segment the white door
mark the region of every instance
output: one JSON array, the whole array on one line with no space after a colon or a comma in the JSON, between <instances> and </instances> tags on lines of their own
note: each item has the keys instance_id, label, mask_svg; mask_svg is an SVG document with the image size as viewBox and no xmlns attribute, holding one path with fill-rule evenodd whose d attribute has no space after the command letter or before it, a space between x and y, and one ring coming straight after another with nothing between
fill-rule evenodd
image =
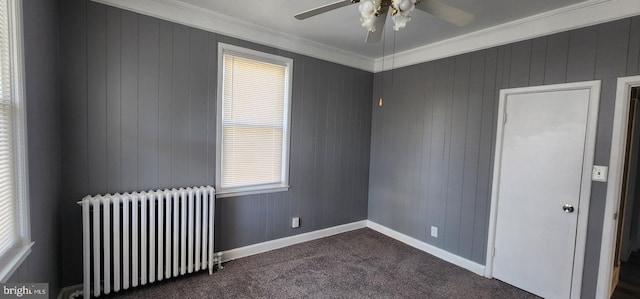
<instances>
[{"instance_id":1,"label":"white door","mask_svg":"<svg viewBox=\"0 0 640 299\"><path fill-rule=\"evenodd\" d=\"M590 88L581 89L538 91L501 96L502 120L506 120L501 127L502 135L499 139L496 160L497 173L494 179L494 194L492 199L495 203L495 230L492 271L493 277L545 298L572 298L572 282L576 266L574 262L579 221L578 216L581 211L581 201L588 202L590 181L589 177L592 153L585 155L585 146L594 140L588 134L595 135L595 130L589 130L590 113L590 98L594 96ZM581 265L578 270L581 281L582 269ZM587 146L588 150L593 151L592 146Z\"/></svg>"}]
</instances>

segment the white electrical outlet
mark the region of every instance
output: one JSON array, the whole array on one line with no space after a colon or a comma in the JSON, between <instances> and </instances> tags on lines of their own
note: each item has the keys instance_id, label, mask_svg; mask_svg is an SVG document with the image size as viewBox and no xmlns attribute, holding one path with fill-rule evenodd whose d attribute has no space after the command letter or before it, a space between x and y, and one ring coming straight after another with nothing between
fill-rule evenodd
<instances>
[{"instance_id":1,"label":"white electrical outlet","mask_svg":"<svg viewBox=\"0 0 640 299\"><path fill-rule=\"evenodd\" d=\"M300 218L298 217L293 217L292 220L292 228L298 228L300 223Z\"/></svg>"},{"instance_id":2,"label":"white electrical outlet","mask_svg":"<svg viewBox=\"0 0 640 299\"><path fill-rule=\"evenodd\" d=\"M439 237L438 236L438 227L434 226L431 226L431 236L435 238Z\"/></svg>"}]
</instances>

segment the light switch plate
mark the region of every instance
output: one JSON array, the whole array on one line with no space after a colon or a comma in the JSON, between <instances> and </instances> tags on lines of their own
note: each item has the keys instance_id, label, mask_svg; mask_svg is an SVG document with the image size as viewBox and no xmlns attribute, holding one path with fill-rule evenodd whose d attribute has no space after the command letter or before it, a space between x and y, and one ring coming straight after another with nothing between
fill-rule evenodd
<instances>
[{"instance_id":1,"label":"light switch plate","mask_svg":"<svg viewBox=\"0 0 640 299\"><path fill-rule=\"evenodd\" d=\"M607 180L607 176L608 168L609 167L605 166L594 165L593 167L592 176L592 180L595 181L602 182L606 182Z\"/></svg>"}]
</instances>

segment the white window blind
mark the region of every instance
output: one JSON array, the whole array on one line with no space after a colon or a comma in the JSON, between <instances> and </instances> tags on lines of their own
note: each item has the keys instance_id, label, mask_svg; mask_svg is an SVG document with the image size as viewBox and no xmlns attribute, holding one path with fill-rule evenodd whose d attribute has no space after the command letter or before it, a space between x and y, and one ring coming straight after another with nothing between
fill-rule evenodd
<instances>
[{"instance_id":1,"label":"white window blind","mask_svg":"<svg viewBox=\"0 0 640 299\"><path fill-rule=\"evenodd\" d=\"M0 6L0 255L4 255L15 244L17 236L15 213L15 200L13 184L14 179L13 172L12 129L11 113L12 111L12 90L10 50L8 8L7 0L2 0Z\"/></svg>"},{"instance_id":2,"label":"white window blind","mask_svg":"<svg viewBox=\"0 0 640 299\"><path fill-rule=\"evenodd\" d=\"M218 166L218 193L233 193L286 187L288 179L288 135L291 59L266 54L227 45L222 45L222 52L221 76L222 80L218 116L219 129Z\"/></svg>"},{"instance_id":3,"label":"white window blind","mask_svg":"<svg viewBox=\"0 0 640 299\"><path fill-rule=\"evenodd\" d=\"M22 75L21 12L21 0L0 0L0 281L5 282L30 252L31 243L29 233L28 200L26 182L26 156L24 115L22 89Z\"/></svg>"}]
</instances>

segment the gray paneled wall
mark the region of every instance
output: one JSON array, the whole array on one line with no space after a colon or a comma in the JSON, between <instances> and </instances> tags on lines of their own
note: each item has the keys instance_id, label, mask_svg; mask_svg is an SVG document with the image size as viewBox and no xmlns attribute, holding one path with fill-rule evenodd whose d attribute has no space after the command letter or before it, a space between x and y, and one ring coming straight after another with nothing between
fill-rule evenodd
<instances>
[{"instance_id":1,"label":"gray paneled wall","mask_svg":"<svg viewBox=\"0 0 640 299\"><path fill-rule=\"evenodd\" d=\"M90 194L214 184L217 53L218 41L294 58L290 175L291 190L286 192L218 199L216 203L216 250L225 250L365 219L367 211L371 111L370 102L373 86L373 75L367 72L203 31L83 0L62 0L59 4L60 13L62 150L62 242L63 286L81 282L81 227L80 210L75 202ZM301 216L301 228L290 229L292 216Z\"/></svg>"},{"instance_id":2,"label":"gray paneled wall","mask_svg":"<svg viewBox=\"0 0 640 299\"><path fill-rule=\"evenodd\" d=\"M57 294L60 287L59 259L60 251L60 226L58 217L60 182L60 132L58 44L58 19L56 2L48 0L31 0L23 2L23 20L25 71L25 99L27 111L27 135L31 234L31 238L35 243L30 254L9 280L9 282L49 282L50 294Z\"/></svg>"},{"instance_id":3,"label":"gray paneled wall","mask_svg":"<svg viewBox=\"0 0 640 299\"><path fill-rule=\"evenodd\" d=\"M382 93L384 100L384 107L373 106L371 164L369 191L369 219L483 265L485 260L496 124L497 99L500 88L506 88L591 80L602 80L602 86L596 146L595 164L608 165L609 160L615 88L617 77L640 74L640 17L636 17L520 42L412 66L376 75L373 96L375 104ZM606 189L606 184L593 182L582 295L588 298L594 296L596 284ZM430 226L438 226L439 238L430 237Z\"/></svg>"}]
</instances>

